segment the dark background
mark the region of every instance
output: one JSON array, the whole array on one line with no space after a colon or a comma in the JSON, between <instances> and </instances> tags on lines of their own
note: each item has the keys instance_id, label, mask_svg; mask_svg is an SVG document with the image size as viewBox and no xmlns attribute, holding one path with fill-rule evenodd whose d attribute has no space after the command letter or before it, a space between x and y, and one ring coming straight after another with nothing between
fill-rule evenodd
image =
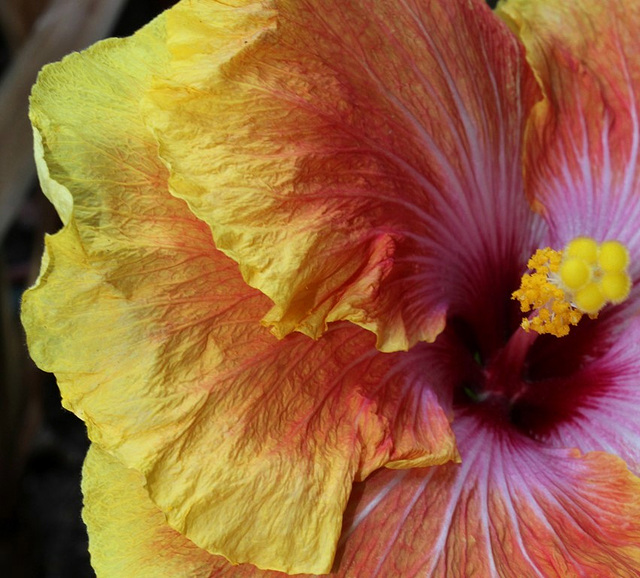
<instances>
[{"instance_id":1,"label":"dark background","mask_svg":"<svg viewBox=\"0 0 640 578\"><path fill-rule=\"evenodd\" d=\"M0 241L0 552L0 578L83 578L95 576L89 562L86 531L80 517L82 498L80 491L80 472L88 444L83 423L72 414L61 408L59 394L53 377L38 371L27 356L18 317L20 295L35 279L42 250L43 232L55 232L60 225L54 212L39 190L34 171L32 185L8 231ZM20 21L4 22L0 34L0 83L6 79L24 41L38 29L38 21L52 0L0 0L0 9L22 16ZM170 0L128 0L109 35L128 36L174 2ZM19 114L12 110L0 110L0 115Z\"/></svg>"}]
</instances>

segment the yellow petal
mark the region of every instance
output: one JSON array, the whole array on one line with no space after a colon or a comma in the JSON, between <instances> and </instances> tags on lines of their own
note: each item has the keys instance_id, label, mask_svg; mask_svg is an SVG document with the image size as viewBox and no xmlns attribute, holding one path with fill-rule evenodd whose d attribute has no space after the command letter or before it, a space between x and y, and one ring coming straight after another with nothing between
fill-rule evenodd
<instances>
[{"instance_id":1,"label":"yellow petal","mask_svg":"<svg viewBox=\"0 0 640 578\"><path fill-rule=\"evenodd\" d=\"M223 558L212 555L196 546L184 536L169 526L161 510L152 502L144 488L145 479L139 472L125 467L94 443L90 448L84 463L82 485L84 499L83 520L87 526L92 566L100 578L157 578L165 576L175 578L203 578L229 576L265 578L271 574L278 576L283 574L262 572L251 566L233 567Z\"/></svg>"},{"instance_id":2,"label":"yellow petal","mask_svg":"<svg viewBox=\"0 0 640 578\"><path fill-rule=\"evenodd\" d=\"M375 351L373 336L353 326L336 327L319 343L298 334L280 342L258 323L270 304L265 296L244 284L235 264L214 248L209 227L194 217L185 203L168 193L168 172L157 156L157 143L141 121L140 100L155 76L164 74L167 61L164 16L130 39L107 41L44 70L33 93L31 115L37 135L39 173L43 186L63 217L65 229L46 240L47 251L37 285L25 294L22 313L30 351L39 366L56 374L65 406L85 420L92 441L144 476L148 492L171 526L208 551L238 562L295 572L328 572L332 565L344 509L354 481L383 466L406 467L430 465L458 458L446 413L429 391L419 364Z\"/></svg>"},{"instance_id":3,"label":"yellow petal","mask_svg":"<svg viewBox=\"0 0 640 578\"><path fill-rule=\"evenodd\" d=\"M169 77L158 80L148 98L145 114L160 142L161 154L172 171L171 188L212 228L217 246L240 264L245 280L275 301L265 321L280 338L296 330L316 338L335 320L348 320L376 333L382 351L406 350L418 341L433 341L443 329L448 308L462 309L474 298L478 271L505 271L523 249L531 215L521 190L520 153L522 122L538 91L516 40L481 2L377 2L372 0L262 3L236 0L232 2L193 1L178 7L169 18L169 41L173 58ZM508 293L511 281L497 280L495 293Z\"/></svg>"}]
</instances>

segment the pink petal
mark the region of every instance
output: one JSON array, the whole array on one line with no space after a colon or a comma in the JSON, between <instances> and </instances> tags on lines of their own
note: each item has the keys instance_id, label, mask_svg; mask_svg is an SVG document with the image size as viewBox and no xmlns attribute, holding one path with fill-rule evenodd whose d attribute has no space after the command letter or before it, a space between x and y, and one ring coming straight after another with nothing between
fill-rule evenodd
<instances>
[{"instance_id":1,"label":"pink petal","mask_svg":"<svg viewBox=\"0 0 640 578\"><path fill-rule=\"evenodd\" d=\"M585 338L593 341L590 349L580 345L579 341L565 351L555 350L559 364L546 363L548 373L537 378L530 386L529 400L537 399L544 400L541 407L530 406L528 411L536 414L539 436L555 447L574 447L583 452L599 450L621 457L636 475L640 474L640 398L640 321L636 318L625 325L624 315L620 312L593 325L593 330ZM545 364L543 360L554 353L543 347L535 351L532 357L532 362ZM546 432L540 426L546 418L557 423ZM575 363L580 365L565 373L559 373L558 365L571 366ZM600 351L594 356L596 346Z\"/></svg>"},{"instance_id":2,"label":"pink petal","mask_svg":"<svg viewBox=\"0 0 640 578\"><path fill-rule=\"evenodd\" d=\"M560 246L573 237L586 234L601 240L611 238L619 239L628 245L633 255L640 255L640 231L637 225L640 215L639 177L640 151L640 62L637 57L640 47L640 10L635 0L545 0L534 2L523 0L510 0L501 5L501 12L518 30L527 50L527 57L541 84L545 98L534 110L528 125L525 152L525 168L527 192L550 225L554 237ZM636 259L631 268L635 277L640 271L640 262Z\"/></svg>"},{"instance_id":3,"label":"pink petal","mask_svg":"<svg viewBox=\"0 0 640 578\"><path fill-rule=\"evenodd\" d=\"M461 464L399 472L380 472L356 488L346 519L338 576L431 576L435 577L496 576L566 576L635 577L640 571L640 480L631 474L622 460L599 452L582 455L575 450L550 449L512 432L496 430L490 420L462 415L454 423L463 459Z\"/></svg>"}]
</instances>

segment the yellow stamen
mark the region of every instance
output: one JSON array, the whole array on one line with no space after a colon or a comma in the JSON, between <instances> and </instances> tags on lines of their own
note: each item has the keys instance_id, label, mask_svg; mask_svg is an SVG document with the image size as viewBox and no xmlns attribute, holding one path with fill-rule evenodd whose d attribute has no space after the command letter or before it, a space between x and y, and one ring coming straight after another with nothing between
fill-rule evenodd
<instances>
[{"instance_id":1,"label":"yellow stamen","mask_svg":"<svg viewBox=\"0 0 640 578\"><path fill-rule=\"evenodd\" d=\"M629 255L627 248L618 241L606 241L599 245L594 239L587 237L577 237L567 244L562 252L547 248L537 250L527 264L530 271L522 277L520 288L511 295L520 302L522 313L533 312L528 318L523 319L522 326L526 331L533 330L541 334L547 333L560 337L567 335L572 325L577 325L584 313L594 319L607 303L619 304L628 297L631 287L631 279L628 273Z\"/></svg>"}]
</instances>

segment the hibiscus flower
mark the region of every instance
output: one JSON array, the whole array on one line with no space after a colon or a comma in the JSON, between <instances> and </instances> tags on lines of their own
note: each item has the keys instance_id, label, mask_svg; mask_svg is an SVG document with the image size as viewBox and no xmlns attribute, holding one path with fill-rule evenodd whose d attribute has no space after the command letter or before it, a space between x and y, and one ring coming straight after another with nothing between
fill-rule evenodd
<instances>
[{"instance_id":1,"label":"hibiscus flower","mask_svg":"<svg viewBox=\"0 0 640 578\"><path fill-rule=\"evenodd\" d=\"M507 0L495 15L481 0L184 0L129 39L110 39L43 70L33 92L31 113L40 181L65 226L47 239L40 277L24 297L23 318L31 353L40 367L56 374L64 405L85 421L92 444L84 467L83 488L92 562L99 576L282 576L282 572L355 576L638 576L640 572L640 364L637 280L640 260L638 156L640 141L638 114L640 9L631 1Z\"/></svg>"}]
</instances>

